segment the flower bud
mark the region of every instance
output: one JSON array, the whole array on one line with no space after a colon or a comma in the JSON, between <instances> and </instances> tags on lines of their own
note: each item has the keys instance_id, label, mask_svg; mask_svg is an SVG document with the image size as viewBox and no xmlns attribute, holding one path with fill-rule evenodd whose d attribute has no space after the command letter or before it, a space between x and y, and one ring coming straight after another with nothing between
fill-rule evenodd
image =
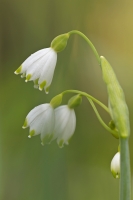
<instances>
[{"instance_id":1,"label":"flower bud","mask_svg":"<svg viewBox=\"0 0 133 200\"><path fill-rule=\"evenodd\" d=\"M64 50L67 44L67 42L69 38L69 33L65 33L67 34L62 34L53 39L53 41L51 43L51 48L55 50L55 52L59 52Z\"/></svg>"},{"instance_id":2,"label":"flower bud","mask_svg":"<svg viewBox=\"0 0 133 200\"><path fill-rule=\"evenodd\" d=\"M70 108L74 108L78 106L82 103L82 99L81 95L78 94L78 95L73 96L68 102L68 107Z\"/></svg>"},{"instance_id":3,"label":"flower bud","mask_svg":"<svg viewBox=\"0 0 133 200\"><path fill-rule=\"evenodd\" d=\"M109 126L113 131L116 127L113 120L112 119L109 123Z\"/></svg>"},{"instance_id":4,"label":"flower bud","mask_svg":"<svg viewBox=\"0 0 133 200\"><path fill-rule=\"evenodd\" d=\"M109 125L110 129L114 131L114 132L113 136L118 139L119 137L119 133L117 129L113 120L112 119L109 123Z\"/></svg>"},{"instance_id":5,"label":"flower bud","mask_svg":"<svg viewBox=\"0 0 133 200\"><path fill-rule=\"evenodd\" d=\"M56 96L50 101L51 106L54 108L58 107L60 104L61 104L63 95L61 94L60 94Z\"/></svg>"},{"instance_id":6,"label":"flower bud","mask_svg":"<svg viewBox=\"0 0 133 200\"><path fill-rule=\"evenodd\" d=\"M114 177L115 178L119 178L120 176L120 152L119 152L117 153L116 153L111 162L111 171Z\"/></svg>"},{"instance_id":7,"label":"flower bud","mask_svg":"<svg viewBox=\"0 0 133 200\"><path fill-rule=\"evenodd\" d=\"M125 99L124 93L122 88L119 83L115 74L111 66L107 60L102 56L100 57L101 61L101 65L104 82L106 83L108 93L109 101L109 109L112 120L113 120L116 127L116 128L120 134L120 137L125 138L126 138L129 136L130 132L129 113L127 105Z\"/></svg>"}]
</instances>

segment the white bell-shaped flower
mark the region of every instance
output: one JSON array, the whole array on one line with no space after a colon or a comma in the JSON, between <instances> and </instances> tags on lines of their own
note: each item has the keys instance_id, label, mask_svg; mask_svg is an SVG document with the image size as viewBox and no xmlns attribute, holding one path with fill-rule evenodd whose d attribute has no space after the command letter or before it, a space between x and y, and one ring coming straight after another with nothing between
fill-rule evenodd
<instances>
[{"instance_id":1,"label":"white bell-shaped flower","mask_svg":"<svg viewBox=\"0 0 133 200\"><path fill-rule=\"evenodd\" d=\"M69 141L72 136L74 133L76 125L76 118L74 109L69 108L68 105L65 105L61 106L55 109L55 121L54 134L53 139L57 139L57 144L58 142L59 147L63 147L64 143L67 144L69 144Z\"/></svg>"},{"instance_id":2,"label":"white bell-shaped flower","mask_svg":"<svg viewBox=\"0 0 133 200\"><path fill-rule=\"evenodd\" d=\"M25 82L33 80L34 82L34 86L35 88L39 88L39 90L43 90L44 87L46 93L48 93L50 85L52 81L55 68L57 60L57 54L55 50L53 50L53 48L49 47L51 48L46 48L38 51L34 53L25 60L22 64L14 73L17 74L22 74L21 77L26 77L26 78Z\"/></svg>"},{"instance_id":3,"label":"white bell-shaped flower","mask_svg":"<svg viewBox=\"0 0 133 200\"><path fill-rule=\"evenodd\" d=\"M29 112L25 120L23 127L24 128L30 127L30 133L28 137L31 138L31 136L34 136L40 134L41 136L42 144L49 143L50 143L53 137L53 133L55 120L54 110L52 106L49 104L43 104L36 107Z\"/></svg>"},{"instance_id":4,"label":"white bell-shaped flower","mask_svg":"<svg viewBox=\"0 0 133 200\"><path fill-rule=\"evenodd\" d=\"M120 152L119 152L117 153L116 153L111 162L111 171L113 175L115 178L119 178L120 176Z\"/></svg>"}]
</instances>

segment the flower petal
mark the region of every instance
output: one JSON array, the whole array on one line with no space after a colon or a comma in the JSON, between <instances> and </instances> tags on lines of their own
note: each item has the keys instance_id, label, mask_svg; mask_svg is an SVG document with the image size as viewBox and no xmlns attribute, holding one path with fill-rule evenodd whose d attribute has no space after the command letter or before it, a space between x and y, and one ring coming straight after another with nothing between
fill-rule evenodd
<instances>
[{"instance_id":1,"label":"flower petal","mask_svg":"<svg viewBox=\"0 0 133 200\"><path fill-rule=\"evenodd\" d=\"M46 54L38 59L31 65L29 66L26 72L27 76L28 74L32 74L32 76L30 80L34 80L39 78L41 76L43 68L44 68L47 61L49 57L49 53Z\"/></svg>"},{"instance_id":2,"label":"flower petal","mask_svg":"<svg viewBox=\"0 0 133 200\"><path fill-rule=\"evenodd\" d=\"M53 50L51 49L49 56L45 64L45 65L42 70L38 83L40 84L44 81L48 82L47 83L46 86L47 88L51 83L53 76L55 67L57 60L57 53Z\"/></svg>"},{"instance_id":3,"label":"flower petal","mask_svg":"<svg viewBox=\"0 0 133 200\"><path fill-rule=\"evenodd\" d=\"M50 105L51 104L42 104L38 106L31 110L26 117L28 126L33 122L36 118L37 117L48 109L49 109Z\"/></svg>"},{"instance_id":4,"label":"flower petal","mask_svg":"<svg viewBox=\"0 0 133 200\"><path fill-rule=\"evenodd\" d=\"M75 130L76 124L76 118L74 110L69 108L66 104L65 106L61 106L55 109L55 122L54 135L54 139L57 138L57 143L62 147L64 143L67 144L68 144L68 140L70 139L73 134Z\"/></svg>"},{"instance_id":5,"label":"flower petal","mask_svg":"<svg viewBox=\"0 0 133 200\"><path fill-rule=\"evenodd\" d=\"M53 136L53 132L54 126L55 116L53 106L52 108L51 104L43 104L41 105L40 105L31 110L27 116L23 128L30 127L30 133L28 137L31 138L31 137L36 135L41 134L41 138L43 145L46 142L46 137L50 140L47 142L50 142ZM44 141L45 139L45 142Z\"/></svg>"},{"instance_id":6,"label":"flower petal","mask_svg":"<svg viewBox=\"0 0 133 200\"><path fill-rule=\"evenodd\" d=\"M46 49L42 49L30 55L22 64L22 69L21 73L26 72L24 71L28 71L27 70L31 65L32 67L32 64L42 57L46 55L47 55L47 54L50 50L52 48L44 48Z\"/></svg>"},{"instance_id":7,"label":"flower petal","mask_svg":"<svg viewBox=\"0 0 133 200\"><path fill-rule=\"evenodd\" d=\"M34 87L40 89L38 90L43 90L44 87L46 93L48 93L50 85L52 81L55 68L57 60L57 52L55 52L50 46L49 48L43 49L38 51L27 58L22 64L14 73L17 74L22 74L21 77L26 77L25 83L26 82L33 80L35 84L34 83Z\"/></svg>"},{"instance_id":8,"label":"flower petal","mask_svg":"<svg viewBox=\"0 0 133 200\"><path fill-rule=\"evenodd\" d=\"M53 135L53 133L55 122L55 117L54 110L51 106L49 109L49 110L46 111L44 116L43 117L44 120L42 125L41 128L41 137L42 143L46 135L50 135L49 136Z\"/></svg>"}]
</instances>

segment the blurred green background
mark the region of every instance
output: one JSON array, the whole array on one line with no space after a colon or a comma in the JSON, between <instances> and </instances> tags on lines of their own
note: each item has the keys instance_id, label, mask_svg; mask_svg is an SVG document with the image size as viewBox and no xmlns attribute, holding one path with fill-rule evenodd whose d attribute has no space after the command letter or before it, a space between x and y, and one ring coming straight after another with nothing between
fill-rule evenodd
<instances>
[{"instance_id":1,"label":"blurred green background","mask_svg":"<svg viewBox=\"0 0 133 200\"><path fill-rule=\"evenodd\" d=\"M65 50L58 54L58 60L52 84L48 95L33 88L33 82L25 83L23 79L13 73L28 56L38 50L49 46L53 38L60 34L76 29L81 31L86 34L96 47L100 55L104 55L112 65L123 88L125 93L130 112L130 119L132 123L133 116L133 0L113 0L69 0L65 1L59 0L1 0L1 48L0 87L1 87L0 128L0 200L83 200L90 199L97 200L118 200L119 192L119 180L115 180L110 171L110 163L112 158L117 151L118 141L111 136L99 123L89 103L84 98L82 105L76 109L77 124L75 133L69 145L60 150L54 140L51 145L41 146L39 136L28 139L28 129L22 130L22 126L26 115L31 109L40 104L48 102L57 94L67 89L78 89L87 92L100 100L107 105L107 95L106 88L102 80L101 71L95 58L92 52L83 39L76 35L71 37ZM133 167L133 137L131 134L130 141L131 163ZM103 119L108 123L110 118L103 110L98 107ZM66 96L63 103L66 103L70 96ZM131 124L131 131L133 125ZM133 175L133 168L131 168Z\"/></svg>"}]
</instances>

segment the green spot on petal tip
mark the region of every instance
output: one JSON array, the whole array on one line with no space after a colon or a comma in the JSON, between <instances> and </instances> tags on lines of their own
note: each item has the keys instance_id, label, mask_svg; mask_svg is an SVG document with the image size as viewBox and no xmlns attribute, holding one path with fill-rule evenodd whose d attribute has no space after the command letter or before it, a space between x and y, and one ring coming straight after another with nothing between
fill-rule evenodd
<instances>
[{"instance_id":1,"label":"green spot on petal tip","mask_svg":"<svg viewBox=\"0 0 133 200\"><path fill-rule=\"evenodd\" d=\"M41 145L44 146L43 142L41 142Z\"/></svg>"},{"instance_id":2,"label":"green spot on petal tip","mask_svg":"<svg viewBox=\"0 0 133 200\"><path fill-rule=\"evenodd\" d=\"M53 133L52 135L50 134L46 135L42 140L42 144L41 142L42 145L49 144L51 141L53 137Z\"/></svg>"},{"instance_id":3,"label":"green spot on petal tip","mask_svg":"<svg viewBox=\"0 0 133 200\"><path fill-rule=\"evenodd\" d=\"M54 134L51 134L49 137L49 145L52 140L54 135Z\"/></svg>"},{"instance_id":4,"label":"green spot on petal tip","mask_svg":"<svg viewBox=\"0 0 133 200\"><path fill-rule=\"evenodd\" d=\"M49 86L45 89L45 93L48 94L49 92L50 86Z\"/></svg>"},{"instance_id":5,"label":"green spot on petal tip","mask_svg":"<svg viewBox=\"0 0 133 200\"><path fill-rule=\"evenodd\" d=\"M61 149L63 146L64 140L60 140L58 144Z\"/></svg>"},{"instance_id":6,"label":"green spot on petal tip","mask_svg":"<svg viewBox=\"0 0 133 200\"><path fill-rule=\"evenodd\" d=\"M35 132L35 130L34 130L30 131L29 137L30 135L30 137L34 136Z\"/></svg>"},{"instance_id":7,"label":"green spot on petal tip","mask_svg":"<svg viewBox=\"0 0 133 200\"><path fill-rule=\"evenodd\" d=\"M41 90L42 91L46 84L46 81L43 81L39 86L39 90Z\"/></svg>"},{"instance_id":8,"label":"green spot on petal tip","mask_svg":"<svg viewBox=\"0 0 133 200\"><path fill-rule=\"evenodd\" d=\"M26 76L26 74L24 72L21 76L21 78L27 77Z\"/></svg>"},{"instance_id":9,"label":"green spot on petal tip","mask_svg":"<svg viewBox=\"0 0 133 200\"><path fill-rule=\"evenodd\" d=\"M39 77L38 79L34 80L34 88L37 89L38 89L39 85L38 84Z\"/></svg>"},{"instance_id":10,"label":"green spot on petal tip","mask_svg":"<svg viewBox=\"0 0 133 200\"><path fill-rule=\"evenodd\" d=\"M27 119L25 119L24 124L22 127L23 129L27 128L28 124Z\"/></svg>"},{"instance_id":11,"label":"green spot on petal tip","mask_svg":"<svg viewBox=\"0 0 133 200\"><path fill-rule=\"evenodd\" d=\"M38 82L39 78L35 80L34 83L36 85L38 85Z\"/></svg>"},{"instance_id":12,"label":"green spot on petal tip","mask_svg":"<svg viewBox=\"0 0 133 200\"><path fill-rule=\"evenodd\" d=\"M25 83L26 81L27 83L30 79L32 75L30 74L29 73L26 77Z\"/></svg>"},{"instance_id":13,"label":"green spot on petal tip","mask_svg":"<svg viewBox=\"0 0 133 200\"><path fill-rule=\"evenodd\" d=\"M17 74L20 74L22 70L22 66L21 66L14 72L17 76Z\"/></svg>"}]
</instances>

